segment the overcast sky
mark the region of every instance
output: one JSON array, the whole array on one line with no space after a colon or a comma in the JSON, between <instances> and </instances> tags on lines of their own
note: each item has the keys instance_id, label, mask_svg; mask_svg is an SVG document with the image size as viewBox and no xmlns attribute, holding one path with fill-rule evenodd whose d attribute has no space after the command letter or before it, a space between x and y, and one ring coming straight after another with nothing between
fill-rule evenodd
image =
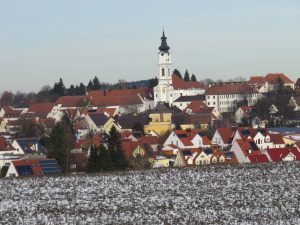
<instances>
[{"instance_id":1,"label":"overcast sky","mask_svg":"<svg viewBox=\"0 0 300 225\"><path fill-rule=\"evenodd\" d=\"M171 48L173 67L178 69L183 73L186 68L192 73L196 74L197 79L226 79L242 76L246 78L255 75L264 75L270 72L283 72L294 80L300 76L300 0L253 0L249 1L233 0L193 0L153 0L149 1L135 0L108 0L104 1L96 0L50 0L46 1L36 0L0 0L0 92L6 90L37 91L44 85L52 85L61 77L67 86L81 82L87 83L89 79L97 75L101 81L114 82L121 78L129 81L152 78L157 75L158 49L163 27L165 31L168 44Z\"/></svg>"}]
</instances>

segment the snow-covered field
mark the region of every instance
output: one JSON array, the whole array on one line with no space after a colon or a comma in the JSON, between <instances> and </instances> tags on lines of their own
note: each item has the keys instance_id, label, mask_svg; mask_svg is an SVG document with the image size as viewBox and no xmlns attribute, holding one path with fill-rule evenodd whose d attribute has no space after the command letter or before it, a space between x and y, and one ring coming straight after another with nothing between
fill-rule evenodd
<instances>
[{"instance_id":1,"label":"snow-covered field","mask_svg":"<svg viewBox=\"0 0 300 225\"><path fill-rule=\"evenodd\" d=\"M93 175L60 177L15 179L0 179L0 224L151 224L270 224L300 224L300 162L292 163L255 164L232 166L212 166L178 169L161 169L138 172L131 172L109 175Z\"/></svg>"}]
</instances>

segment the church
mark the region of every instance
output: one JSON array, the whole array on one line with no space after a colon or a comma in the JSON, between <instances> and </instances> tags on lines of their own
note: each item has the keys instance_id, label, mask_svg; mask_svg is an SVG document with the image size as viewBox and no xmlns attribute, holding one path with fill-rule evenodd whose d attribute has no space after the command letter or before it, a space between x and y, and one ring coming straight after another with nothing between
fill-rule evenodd
<instances>
[{"instance_id":1,"label":"church","mask_svg":"<svg viewBox=\"0 0 300 225\"><path fill-rule=\"evenodd\" d=\"M160 102L166 103L170 106L172 106L175 100L182 96L193 96L197 95L204 94L205 90L204 89L199 82L193 81L185 81L181 78L176 75L172 73L172 64L171 57L170 48L167 44L167 39L163 31L161 39L161 45L159 46L158 61L159 72L158 75L158 85L153 89L154 95L154 107Z\"/></svg>"}]
</instances>

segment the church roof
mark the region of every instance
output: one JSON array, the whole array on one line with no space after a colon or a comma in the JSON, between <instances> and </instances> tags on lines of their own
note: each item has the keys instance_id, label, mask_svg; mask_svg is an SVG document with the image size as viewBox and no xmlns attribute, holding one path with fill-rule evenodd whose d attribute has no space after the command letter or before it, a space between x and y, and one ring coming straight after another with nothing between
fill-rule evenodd
<instances>
[{"instance_id":1,"label":"church roof","mask_svg":"<svg viewBox=\"0 0 300 225\"><path fill-rule=\"evenodd\" d=\"M203 88L200 82L194 81L186 81L183 79L174 74L172 76L172 82L174 89L198 89Z\"/></svg>"},{"instance_id":2,"label":"church roof","mask_svg":"<svg viewBox=\"0 0 300 225\"><path fill-rule=\"evenodd\" d=\"M161 45L159 46L159 50L164 52L168 52L170 48L167 44L166 39L168 38L166 38L163 30L163 36L161 38Z\"/></svg>"}]
</instances>

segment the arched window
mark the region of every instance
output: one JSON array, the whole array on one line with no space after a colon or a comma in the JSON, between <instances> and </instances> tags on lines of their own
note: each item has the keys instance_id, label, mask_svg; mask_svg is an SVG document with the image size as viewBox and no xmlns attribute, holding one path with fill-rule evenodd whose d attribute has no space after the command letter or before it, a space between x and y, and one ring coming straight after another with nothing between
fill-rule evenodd
<instances>
[{"instance_id":1,"label":"arched window","mask_svg":"<svg viewBox=\"0 0 300 225\"><path fill-rule=\"evenodd\" d=\"M166 69L162 68L162 76L165 76L165 70Z\"/></svg>"}]
</instances>

